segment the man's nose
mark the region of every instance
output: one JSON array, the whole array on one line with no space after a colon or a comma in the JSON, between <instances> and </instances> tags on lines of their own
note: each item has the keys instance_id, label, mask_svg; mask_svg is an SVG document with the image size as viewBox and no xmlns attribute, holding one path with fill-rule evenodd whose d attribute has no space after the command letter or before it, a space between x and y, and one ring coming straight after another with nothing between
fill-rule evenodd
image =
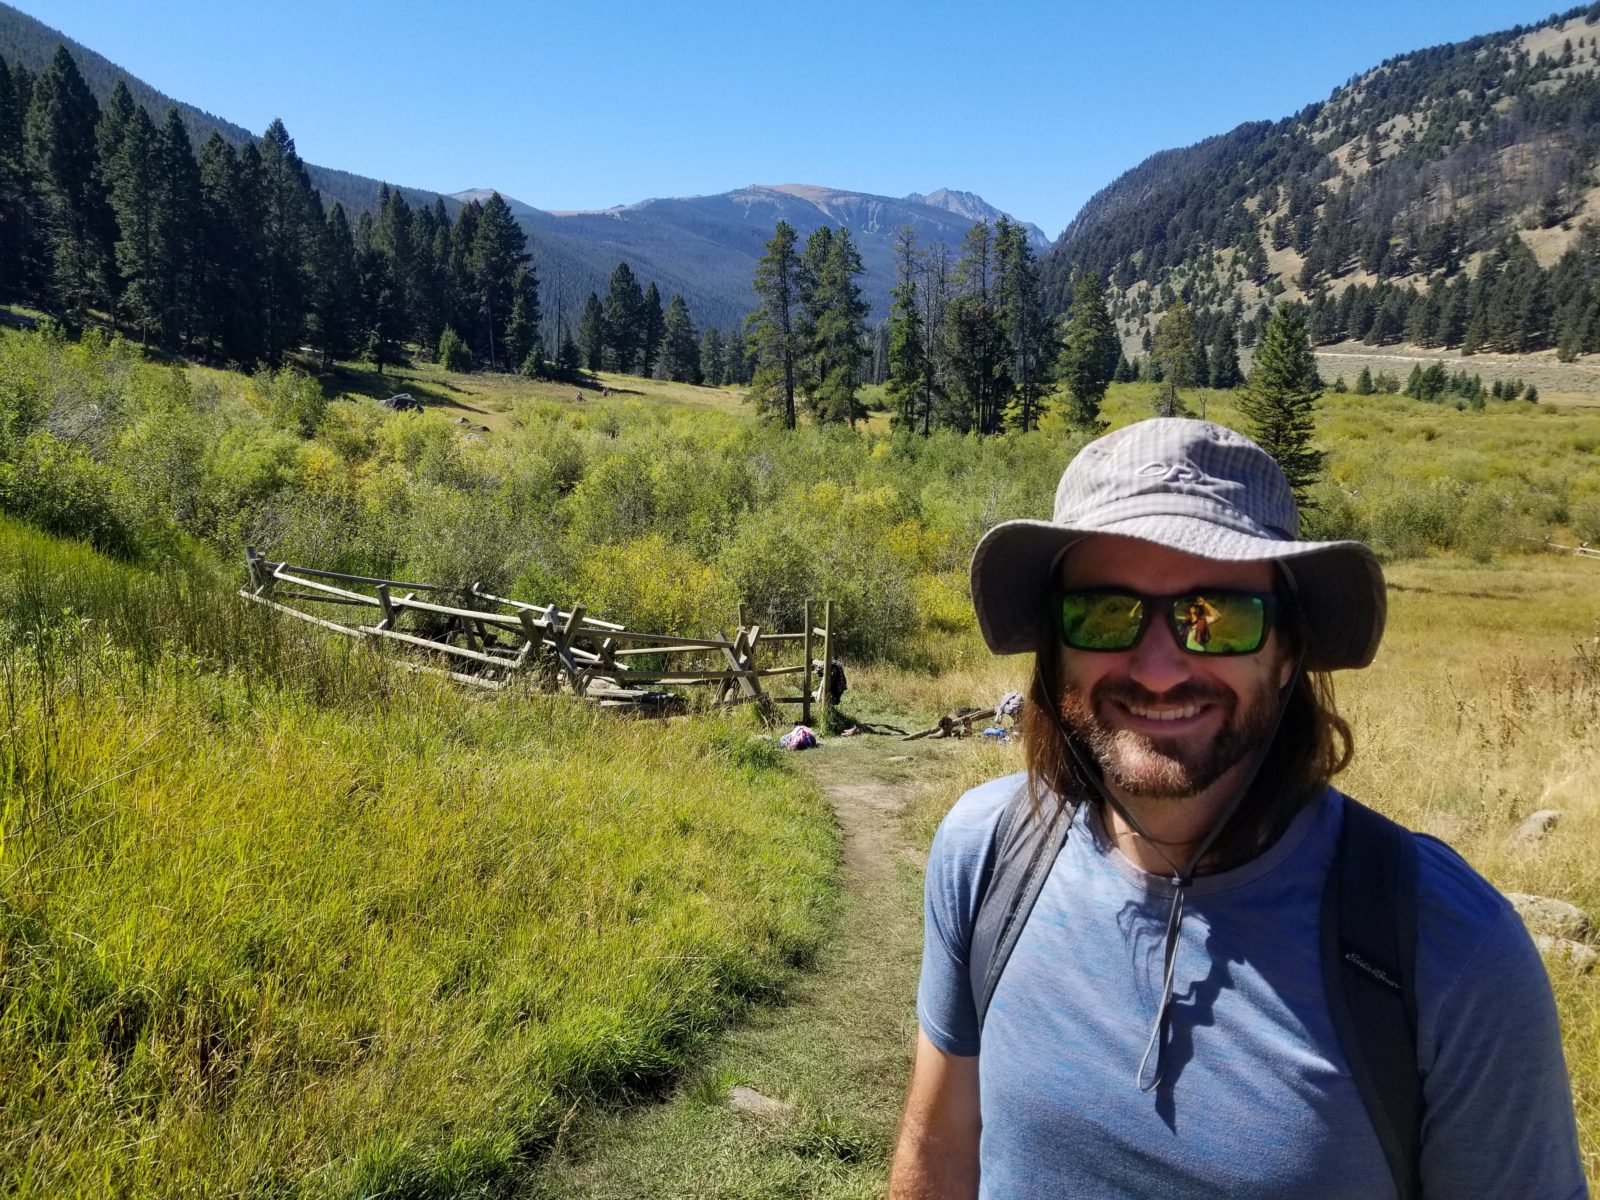
<instances>
[{"instance_id":1,"label":"man's nose","mask_svg":"<svg viewBox=\"0 0 1600 1200\"><path fill-rule=\"evenodd\" d=\"M1192 673L1188 655L1180 648L1170 621L1162 614L1154 614L1134 651L1129 670L1130 678L1152 693L1160 694L1189 679Z\"/></svg>"}]
</instances>

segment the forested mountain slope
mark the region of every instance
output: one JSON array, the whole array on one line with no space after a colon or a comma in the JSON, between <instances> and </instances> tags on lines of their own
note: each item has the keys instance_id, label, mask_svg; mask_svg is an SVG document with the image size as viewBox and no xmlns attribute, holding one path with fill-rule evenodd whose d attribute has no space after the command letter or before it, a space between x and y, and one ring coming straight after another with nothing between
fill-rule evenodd
<instances>
[{"instance_id":1,"label":"forested mountain slope","mask_svg":"<svg viewBox=\"0 0 1600 1200\"><path fill-rule=\"evenodd\" d=\"M1600 305L1589 278L1600 263L1600 240L1583 230L1600 211L1600 4L1541 23L1393 57L1283 121L1248 123L1193 146L1156 154L1092 197L1045 258L1044 277L1055 307L1065 309L1073 276L1090 269L1113 283L1113 311L1131 344L1179 294L1216 319L1231 310L1249 339L1260 304L1279 296L1308 304L1313 335L1322 344L1345 339L1525 351L1557 346L1570 353L1600 351Z\"/></svg>"},{"instance_id":2,"label":"forested mountain slope","mask_svg":"<svg viewBox=\"0 0 1600 1200\"><path fill-rule=\"evenodd\" d=\"M863 289L876 319L886 315L893 278L891 237L895 229L910 223L924 244L940 240L955 248L975 220L994 220L1001 212L973 193L944 188L900 199L812 185L750 186L717 195L647 200L593 212L549 212L513 201L512 211L528 235L548 317L575 326L578 311L590 291L602 293L617 262L627 260L641 278L656 281L663 296L681 292L699 324L731 328L755 306L750 277L777 220L788 220L804 237L821 225L848 226L858 243L866 270ZM134 100L158 123L169 107L176 108L197 148L214 130L237 148L257 136L240 126L165 95L97 53L4 3L0 3L0 59L37 74L46 69L58 45L66 45L96 101L105 106L119 80L125 82ZM305 167L326 208L337 200L351 213L378 211L381 181L309 163ZM439 195L426 189L397 188L413 208L433 207ZM489 188L444 196L446 212L452 217L466 199L487 199ZM1026 225L1035 248L1042 251L1049 241L1036 226Z\"/></svg>"}]
</instances>

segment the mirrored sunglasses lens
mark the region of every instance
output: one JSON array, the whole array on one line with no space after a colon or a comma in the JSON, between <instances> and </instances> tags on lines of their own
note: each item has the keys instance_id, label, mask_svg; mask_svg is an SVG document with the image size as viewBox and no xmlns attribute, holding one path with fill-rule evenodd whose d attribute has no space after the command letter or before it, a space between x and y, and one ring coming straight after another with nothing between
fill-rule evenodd
<instances>
[{"instance_id":1,"label":"mirrored sunglasses lens","mask_svg":"<svg viewBox=\"0 0 1600 1200\"><path fill-rule=\"evenodd\" d=\"M1069 593L1062 600L1062 637L1069 647L1088 650L1119 650L1128 648L1136 642L1143 622L1143 607L1140 597L1115 593Z\"/></svg>"},{"instance_id":2,"label":"mirrored sunglasses lens","mask_svg":"<svg viewBox=\"0 0 1600 1200\"><path fill-rule=\"evenodd\" d=\"M1174 606L1173 619L1183 647L1193 653L1212 654L1239 654L1256 652L1263 643L1266 631L1266 604L1262 596L1196 593L1179 599Z\"/></svg>"}]
</instances>

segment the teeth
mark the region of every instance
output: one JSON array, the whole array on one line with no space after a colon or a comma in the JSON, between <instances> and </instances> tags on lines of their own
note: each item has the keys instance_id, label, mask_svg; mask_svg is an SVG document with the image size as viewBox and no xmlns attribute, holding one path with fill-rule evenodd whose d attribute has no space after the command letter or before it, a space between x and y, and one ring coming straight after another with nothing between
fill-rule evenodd
<instances>
[{"instance_id":1,"label":"teeth","mask_svg":"<svg viewBox=\"0 0 1600 1200\"><path fill-rule=\"evenodd\" d=\"M1201 710L1201 706L1193 703L1173 708L1149 708L1130 703L1125 705L1131 713L1140 718L1159 721L1170 721L1187 719L1196 716Z\"/></svg>"}]
</instances>

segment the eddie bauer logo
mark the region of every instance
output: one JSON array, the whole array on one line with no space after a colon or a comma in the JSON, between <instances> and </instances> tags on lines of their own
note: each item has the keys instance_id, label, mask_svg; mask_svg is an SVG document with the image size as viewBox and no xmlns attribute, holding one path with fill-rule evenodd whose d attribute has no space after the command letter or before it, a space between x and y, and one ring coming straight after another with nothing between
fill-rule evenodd
<instances>
[{"instance_id":1,"label":"eddie bauer logo","mask_svg":"<svg viewBox=\"0 0 1600 1200\"><path fill-rule=\"evenodd\" d=\"M1342 955L1345 961L1363 972L1375 981L1392 990L1398 992L1402 990L1400 984L1381 968L1369 962L1354 950L1348 950Z\"/></svg>"}]
</instances>

